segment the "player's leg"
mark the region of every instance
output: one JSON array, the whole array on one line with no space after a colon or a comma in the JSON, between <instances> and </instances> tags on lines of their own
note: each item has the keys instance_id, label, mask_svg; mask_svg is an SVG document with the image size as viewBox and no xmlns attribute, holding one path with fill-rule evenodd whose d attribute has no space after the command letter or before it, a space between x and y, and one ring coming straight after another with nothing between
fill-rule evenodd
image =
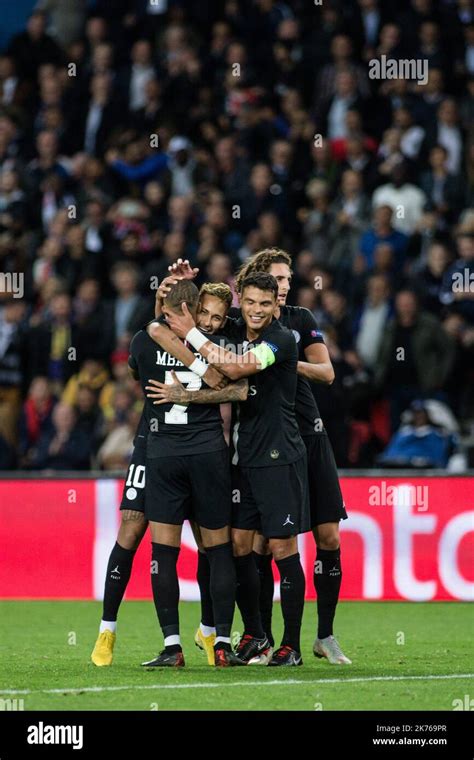
<instances>
[{"instance_id":1,"label":"player's leg","mask_svg":"<svg viewBox=\"0 0 474 760\"><path fill-rule=\"evenodd\" d=\"M206 653L209 665L214 665L214 647L216 632L214 621L214 616L210 586L210 567L209 560L203 545L201 532L199 527L194 520L189 520L198 549L197 556L197 572L196 576L200 592L201 610L201 618L199 627L195 634L195 643L197 647Z\"/></svg>"},{"instance_id":2,"label":"player's leg","mask_svg":"<svg viewBox=\"0 0 474 760\"><path fill-rule=\"evenodd\" d=\"M237 582L236 599L244 626L244 630L236 650L237 656L246 664L266 664L268 655L270 651L270 645L263 628L260 612L259 600L260 592L260 581L253 551L254 530L238 528L232 528L232 539ZM245 520L241 518L241 524L245 524Z\"/></svg>"},{"instance_id":3,"label":"player's leg","mask_svg":"<svg viewBox=\"0 0 474 760\"><path fill-rule=\"evenodd\" d=\"M317 548L313 579L317 599L318 629L313 648L316 657L326 657L331 664L351 664L350 660L343 653L333 633L333 625L339 597L342 577L342 572L339 527L339 521L347 517L339 482L336 464L329 439L326 434L309 437L305 439L308 457L308 476L310 497L311 525Z\"/></svg>"},{"instance_id":4,"label":"player's leg","mask_svg":"<svg viewBox=\"0 0 474 760\"><path fill-rule=\"evenodd\" d=\"M202 540L209 563L210 571L210 581L209 585L213 608L216 634L213 647L214 653L214 664L219 667L244 664L233 654L231 644L231 631L235 605L236 581L236 573L230 537L230 526L212 530L201 526Z\"/></svg>"},{"instance_id":5,"label":"player's leg","mask_svg":"<svg viewBox=\"0 0 474 760\"><path fill-rule=\"evenodd\" d=\"M136 551L146 531L148 524L143 512L132 510L123 510L121 514L122 519L116 542L111 552L108 563L105 584L103 604L103 612L101 624L101 631L107 628L115 633L118 611L131 575L133 562Z\"/></svg>"},{"instance_id":6,"label":"player's leg","mask_svg":"<svg viewBox=\"0 0 474 760\"><path fill-rule=\"evenodd\" d=\"M253 550L260 581L260 594L259 598L260 610L263 628L271 646L274 647L274 640L272 632L272 615L274 591L274 580L272 566L272 554L269 547L268 540L259 533L255 533L253 545Z\"/></svg>"},{"instance_id":7,"label":"player's leg","mask_svg":"<svg viewBox=\"0 0 474 760\"><path fill-rule=\"evenodd\" d=\"M275 652L269 665L302 665L300 638L305 596L305 578L298 551L297 538L294 536L282 538L270 538L269 542L272 553L280 574L280 589L281 607L284 624L284 630L280 646Z\"/></svg>"},{"instance_id":8,"label":"player's leg","mask_svg":"<svg viewBox=\"0 0 474 760\"><path fill-rule=\"evenodd\" d=\"M317 550L316 559L314 567L314 584L317 596L318 628L318 638L323 639L333 634L333 625L339 594L342 576L340 553L339 526L337 522L329 522L313 526L313 532Z\"/></svg>"},{"instance_id":9,"label":"player's leg","mask_svg":"<svg viewBox=\"0 0 474 760\"><path fill-rule=\"evenodd\" d=\"M184 667L184 658L181 645L179 622L179 584L177 570L177 562L180 550L182 526L188 510L190 489L185 461L187 457L158 457L147 461L147 474L148 478L145 508L145 513L149 521L152 544L152 553L150 570L153 598L158 619L164 639L164 649L155 659L142 663L148 667Z\"/></svg>"},{"instance_id":10,"label":"player's leg","mask_svg":"<svg viewBox=\"0 0 474 760\"><path fill-rule=\"evenodd\" d=\"M103 602L103 610L98 637L91 655L92 662L97 666L107 666L112 664L116 633L118 611L128 584L136 551L146 531L148 524L144 514L145 474L145 448L137 445L134 450L123 489L121 504L121 523L115 544L109 557L106 574Z\"/></svg>"},{"instance_id":11,"label":"player's leg","mask_svg":"<svg viewBox=\"0 0 474 760\"><path fill-rule=\"evenodd\" d=\"M252 472L253 490L261 516L263 535L269 539L269 546L280 574L280 584L281 606L284 623L284 631L280 646L274 653L268 664L273 666L302 664L300 645L300 637L305 595L305 578L298 551L297 534L308 531L310 526L306 455L292 464L256 469Z\"/></svg>"},{"instance_id":12,"label":"player's leg","mask_svg":"<svg viewBox=\"0 0 474 760\"><path fill-rule=\"evenodd\" d=\"M194 515L199 525L202 538L202 544L208 559L210 571L210 580L209 585L216 631L216 637L214 645L214 664L219 667L242 664L234 655L231 648L231 630L235 604L236 575L230 535L231 507L231 486L228 453L227 448L213 452L189 457L188 469L192 491L192 502ZM208 488L212 479L212 489Z\"/></svg>"},{"instance_id":13,"label":"player's leg","mask_svg":"<svg viewBox=\"0 0 474 760\"><path fill-rule=\"evenodd\" d=\"M237 581L236 600L243 620L244 628L236 653L242 661L248 664L267 664L262 661L262 655L269 652L270 645L264 631L261 618L259 605L260 589L260 581L253 551L253 543L256 532L261 526L257 505L253 497L248 473L242 468L238 466L231 468L232 476L232 539Z\"/></svg>"}]
</instances>

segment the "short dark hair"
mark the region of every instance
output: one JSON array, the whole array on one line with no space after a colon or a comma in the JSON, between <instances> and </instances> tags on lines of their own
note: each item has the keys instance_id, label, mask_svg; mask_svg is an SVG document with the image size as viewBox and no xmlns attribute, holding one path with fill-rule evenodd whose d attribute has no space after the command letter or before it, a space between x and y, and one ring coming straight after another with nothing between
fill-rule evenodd
<instances>
[{"instance_id":1,"label":"short dark hair","mask_svg":"<svg viewBox=\"0 0 474 760\"><path fill-rule=\"evenodd\" d=\"M193 282L189 280L180 280L174 285L164 300L164 304L175 311L181 311L181 303L185 302L190 309L194 310L197 306L199 299L199 290Z\"/></svg>"},{"instance_id":2,"label":"short dark hair","mask_svg":"<svg viewBox=\"0 0 474 760\"><path fill-rule=\"evenodd\" d=\"M272 275L266 272L254 272L243 279L241 283L240 291L243 296L244 288L252 286L264 291L272 292L276 300L278 297L278 284L276 278Z\"/></svg>"}]
</instances>

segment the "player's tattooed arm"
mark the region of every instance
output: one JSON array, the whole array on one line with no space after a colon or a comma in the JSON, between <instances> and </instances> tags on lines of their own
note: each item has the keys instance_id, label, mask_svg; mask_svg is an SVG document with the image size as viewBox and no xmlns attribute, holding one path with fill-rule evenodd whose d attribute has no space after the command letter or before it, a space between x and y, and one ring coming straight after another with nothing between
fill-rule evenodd
<instances>
[{"instance_id":1,"label":"player's tattooed arm","mask_svg":"<svg viewBox=\"0 0 474 760\"><path fill-rule=\"evenodd\" d=\"M199 365L199 370L203 379L210 388L221 389L225 387L229 381L223 374L213 367L206 367L205 363L198 361L190 349L185 346L178 336L174 333L165 325L156 322L148 325L147 330L150 337L163 349L180 361L187 367L195 371L198 367L196 361Z\"/></svg>"},{"instance_id":2,"label":"player's tattooed arm","mask_svg":"<svg viewBox=\"0 0 474 760\"><path fill-rule=\"evenodd\" d=\"M156 399L152 402L157 405L168 403L179 404L199 403L203 404L216 403L222 403L236 401L246 401L248 393L248 382L244 379L228 384L225 389L218 390L210 389L192 390L187 390L179 381L174 371L170 371L174 382L170 384L164 384L154 380L149 380L150 385L146 385L147 397L151 399Z\"/></svg>"},{"instance_id":3,"label":"player's tattooed arm","mask_svg":"<svg viewBox=\"0 0 474 760\"><path fill-rule=\"evenodd\" d=\"M324 343L315 343L306 347L305 352L305 357L307 361L298 361L297 368L297 373L302 376L313 382L331 385L335 378L335 375L327 347Z\"/></svg>"}]
</instances>

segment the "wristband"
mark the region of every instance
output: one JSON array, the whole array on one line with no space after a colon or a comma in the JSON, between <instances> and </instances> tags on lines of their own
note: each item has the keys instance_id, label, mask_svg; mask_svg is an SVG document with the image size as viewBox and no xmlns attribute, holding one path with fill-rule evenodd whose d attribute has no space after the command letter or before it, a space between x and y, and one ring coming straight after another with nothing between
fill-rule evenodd
<instances>
[{"instance_id":1,"label":"wristband","mask_svg":"<svg viewBox=\"0 0 474 760\"><path fill-rule=\"evenodd\" d=\"M200 351L200 350L205 343L208 342L208 338L203 335L195 326L186 334L186 341L191 344L196 351Z\"/></svg>"},{"instance_id":2,"label":"wristband","mask_svg":"<svg viewBox=\"0 0 474 760\"><path fill-rule=\"evenodd\" d=\"M196 358L189 367L189 370L193 372L202 378L208 369L208 365L201 360Z\"/></svg>"}]
</instances>

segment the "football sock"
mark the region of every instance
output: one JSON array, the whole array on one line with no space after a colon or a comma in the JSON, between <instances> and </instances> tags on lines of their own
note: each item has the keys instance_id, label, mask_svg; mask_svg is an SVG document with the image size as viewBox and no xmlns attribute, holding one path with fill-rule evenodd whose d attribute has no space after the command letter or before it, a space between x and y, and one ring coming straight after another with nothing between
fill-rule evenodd
<instances>
[{"instance_id":1,"label":"football sock","mask_svg":"<svg viewBox=\"0 0 474 760\"><path fill-rule=\"evenodd\" d=\"M231 541L206 549L210 568L210 592L213 606L215 626L217 637L230 638L235 602L236 573L232 549Z\"/></svg>"},{"instance_id":2,"label":"football sock","mask_svg":"<svg viewBox=\"0 0 474 760\"><path fill-rule=\"evenodd\" d=\"M210 590L210 576L211 578L209 559L205 552L198 551L197 580L200 592L201 606L201 622L203 626L214 629L214 617L211 593Z\"/></svg>"},{"instance_id":3,"label":"football sock","mask_svg":"<svg viewBox=\"0 0 474 760\"><path fill-rule=\"evenodd\" d=\"M244 625L244 632L256 638L263 639L265 635L262 625L259 608L259 591L260 583L256 563L252 552L246 555L233 558L235 562L237 586L236 591L236 599L242 618Z\"/></svg>"},{"instance_id":4,"label":"football sock","mask_svg":"<svg viewBox=\"0 0 474 760\"><path fill-rule=\"evenodd\" d=\"M337 606L342 577L342 572L340 556L340 549L334 550L326 550L318 548L313 578L317 597L318 627L318 638L325 638L333 634L333 623Z\"/></svg>"},{"instance_id":5,"label":"football sock","mask_svg":"<svg viewBox=\"0 0 474 760\"><path fill-rule=\"evenodd\" d=\"M164 641L165 649L167 653L171 654L182 651L180 640L180 635L171 635L166 637L165 637Z\"/></svg>"},{"instance_id":6,"label":"football sock","mask_svg":"<svg viewBox=\"0 0 474 760\"><path fill-rule=\"evenodd\" d=\"M176 565L180 549L179 548L152 542L151 582L155 607L164 638L172 636L179 636L179 615L178 611L179 597L179 585Z\"/></svg>"},{"instance_id":7,"label":"football sock","mask_svg":"<svg viewBox=\"0 0 474 760\"><path fill-rule=\"evenodd\" d=\"M207 626L200 623L199 628L201 632L204 637L207 637L211 635L215 635L216 631L215 627Z\"/></svg>"},{"instance_id":8,"label":"football sock","mask_svg":"<svg viewBox=\"0 0 474 760\"><path fill-rule=\"evenodd\" d=\"M123 548L116 542L111 552L108 562L105 583L102 621L116 621L119 608L125 592L131 574L133 562L136 550L131 550Z\"/></svg>"},{"instance_id":9,"label":"football sock","mask_svg":"<svg viewBox=\"0 0 474 760\"><path fill-rule=\"evenodd\" d=\"M231 645L230 638L222 637L217 637L214 646L214 650L219 649L223 649L227 651L232 651Z\"/></svg>"},{"instance_id":10,"label":"football sock","mask_svg":"<svg viewBox=\"0 0 474 760\"><path fill-rule=\"evenodd\" d=\"M260 580L260 594L259 601L262 624L265 633L272 647L274 646L274 639L272 633L272 614L274 590L274 581L272 567L272 554L263 555L254 552L254 555Z\"/></svg>"},{"instance_id":11,"label":"football sock","mask_svg":"<svg viewBox=\"0 0 474 760\"><path fill-rule=\"evenodd\" d=\"M116 629L117 625L116 621L111 621L101 620L99 632L102 633L106 630L108 630L114 633L116 632Z\"/></svg>"},{"instance_id":12,"label":"football sock","mask_svg":"<svg viewBox=\"0 0 474 760\"><path fill-rule=\"evenodd\" d=\"M284 631L281 646L287 645L299 652L300 650L300 633L304 606L305 584L305 576L301 565L299 552L280 560L276 561L277 566L280 574L280 585L281 605L284 623Z\"/></svg>"}]
</instances>

